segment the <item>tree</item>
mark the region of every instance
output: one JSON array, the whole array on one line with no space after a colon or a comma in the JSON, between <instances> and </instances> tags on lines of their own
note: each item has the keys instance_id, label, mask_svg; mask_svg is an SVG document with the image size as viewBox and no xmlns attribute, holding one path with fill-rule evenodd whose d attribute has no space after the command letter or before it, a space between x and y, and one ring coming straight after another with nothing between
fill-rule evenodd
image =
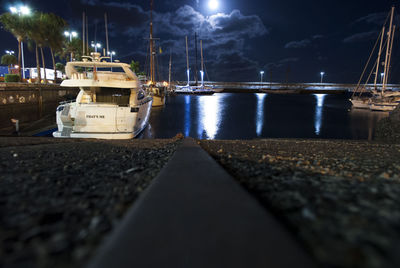
<instances>
[{"instance_id":1,"label":"tree","mask_svg":"<svg viewBox=\"0 0 400 268\"><path fill-rule=\"evenodd\" d=\"M14 35L18 42L18 64L19 72L22 78L21 67L21 44L23 41L27 36L27 31L29 27L30 21L30 17L24 16L20 16L17 14L5 13L0 16L0 21L3 25L5 30L8 31Z\"/></svg>"},{"instance_id":2,"label":"tree","mask_svg":"<svg viewBox=\"0 0 400 268\"><path fill-rule=\"evenodd\" d=\"M8 67L8 72L10 75L11 71L10 70L11 66L17 64L17 59L14 55L6 54L1 57L1 64L7 65Z\"/></svg>"},{"instance_id":3,"label":"tree","mask_svg":"<svg viewBox=\"0 0 400 268\"><path fill-rule=\"evenodd\" d=\"M63 74L65 71L65 65L59 62L57 63L56 64L56 70L61 71Z\"/></svg>"},{"instance_id":4,"label":"tree","mask_svg":"<svg viewBox=\"0 0 400 268\"><path fill-rule=\"evenodd\" d=\"M140 70L140 65L139 61L135 62L136 61L132 60L130 65L130 69L137 74L139 74Z\"/></svg>"},{"instance_id":5,"label":"tree","mask_svg":"<svg viewBox=\"0 0 400 268\"><path fill-rule=\"evenodd\" d=\"M57 54L60 58L67 59L72 52L73 57L74 58L72 59L81 60L83 55L82 52L82 40L79 38L73 38L71 42L68 38L64 38L64 42L62 51L61 52ZM90 46L89 51L89 53L94 51Z\"/></svg>"},{"instance_id":6,"label":"tree","mask_svg":"<svg viewBox=\"0 0 400 268\"><path fill-rule=\"evenodd\" d=\"M52 13L47 13L49 14L44 14L44 31L47 37L47 44L50 49L53 64L54 74L56 80L56 71L57 69L55 61L55 54L63 51L64 38L63 33L64 30L68 25L66 21L62 18Z\"/></svg>"},{"instance_id":7,"label":"tree","mask_svg":"<svg viewBox=\"0 0 400 268\"><path fill-rule=\"evenodd\" d=\"M29 46L33 46L32 45L32 41L35 45L36 65L38 78L37 76L37 78L36 83L40 83L41 79L40 61L39 58L39 46L44 44L43 36L40 32L40 13L35 12L31 18L29 25L28 23L27 32L27 37L31 42L29 42Z\"/></svg>"}]
</instances>

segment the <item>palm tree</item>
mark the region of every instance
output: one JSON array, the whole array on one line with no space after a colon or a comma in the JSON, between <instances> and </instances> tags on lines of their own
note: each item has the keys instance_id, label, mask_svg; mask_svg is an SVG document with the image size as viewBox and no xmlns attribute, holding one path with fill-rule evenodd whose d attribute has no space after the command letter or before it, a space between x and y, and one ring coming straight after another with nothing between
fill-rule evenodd
<instances>
[{"instance_id":1,"label":"palm tree","mask_svg":"<svg viewBox=\"0 0 400 268\"><path fill-rule=\"evenodd\" d=\"M39 29L40 14L36 12L35 12L31 18L31 20L28 26L27 32L27 36L30 41L28 45L32 46L32 41L35 45L36 64L37 72L37 76L36 83L40 83L41 79L41 73L39 55L39 43L43 42L42 41L41 39L42 35L39 33Z\"/></svg>"},{"instance_id":2,"label":"palm tree","mask_svg":"<svg viewBox=\"0 0 400 268\"><path fill-rule=\"evenodd\" d=\"M52 13L43 14L43 18L44 26L43 30L47 39L47 45L50 49L52 60L54 72L54 77L56 81L56 70L55 53L62 52L63 46L63 42L64 38L62 33L67 25L66 21L60 17Z\"/></svg>"},{"instance_id":3,"label":"palm tree","mask_svg":"<svg viewBox=\"0 0 400 268\"><path fill-rule=\"evenodd\" d=\"M19 16L18 14L5 13L0 16L0 21L3 25L5 30L6 30L13 34L16 39L17 39L18 43L18 64L19 72L22 78L21 67L21 44L23 40L27 37L27 31L29 27L30 21L30 17L23 16Z\"/></svg>"},{"instance_id":4,"label":"palm tree","mask_svg":"<svg viewBox=\"0 0 400 268\"><path fill-rule=\"evenodd\" d=\"M10 75L11 71L10 70L11 66L17 64L17 59L14 55L6 54L1 57L1 64L7 65L8 67L8 72Z\"/></svg>"}]
</instances>

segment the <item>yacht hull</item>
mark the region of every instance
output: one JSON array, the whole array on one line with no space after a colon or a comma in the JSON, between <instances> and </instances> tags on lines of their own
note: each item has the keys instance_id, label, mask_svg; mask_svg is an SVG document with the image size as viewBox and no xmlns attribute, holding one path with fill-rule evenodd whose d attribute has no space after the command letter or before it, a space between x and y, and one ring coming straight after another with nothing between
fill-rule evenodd
<instances>
[{"instance_id":1,"label":"yacht hull","mask_svg":"<svg viewBox=\"0 0 400 268\"><path fill-rule=\"evenodd\" d=\"M61 105L58 107L56 112L58 131L53 133L53 137L58 138L83 138L106 139L131 139L137 136L140 132L144 130L148 124L152 103L152 98L150 97L144 100L136 106L122 107L115 105L107 104L87 105L80 105L75 102Z\"/></svg>"},{"instance_id":2,"label":"yacht hull","mask_svg":"<svg viewBox=\"0 0 400 268\"><path fill-rule=\"evenodd\" d=\"M392 103L388 102L388 103L383 102L381 103L372 103L370 107L371 110L374 111L380 111L389 112L395 110L399 103Z\"/></svg>"},{"instance_id":3,"label":"yacht hull","mask_svg":"<svg viewBox=\"0 0 400 268\"><path fill-rule=\"evenodd\" d=\"M153 96L153 102L152 107L161 107L165 105L165 96L155 96L157 95Z\"/></svg>"},{"instance_id":4,"label":"yacht hull","mask_svg":"<svg viewBox=\"0 0 400 268\"><path fill-rule=\"evenodd\" d=\"M370 109L370 104L369 99L350 99L351 103L352 103L352 107L358 109Z\"/></svg>"}]
</instances>

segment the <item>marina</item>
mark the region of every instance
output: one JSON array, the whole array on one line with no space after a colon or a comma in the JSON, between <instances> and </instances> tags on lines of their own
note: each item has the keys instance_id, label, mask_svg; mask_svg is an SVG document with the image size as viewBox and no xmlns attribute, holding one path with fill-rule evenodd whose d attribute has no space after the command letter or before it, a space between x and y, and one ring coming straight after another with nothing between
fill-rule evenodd
<instances>
[{"instance_id":1,"label":"marina","mask_svg":"<svg viewBox=\"0 0 400 268\"><path fill-rule=\"evenodd\" d=\"M187 268L400 268L398 253L400 242L400 70L398 63L399 4L372 0L346 2L346 7L336 1L228 1L224 0L170 1L149 0L137 1L42 1L33 3L7 2L0 6L1 65L0 72L0 268L132 268L182 267Z\"/></svg>"}]
</instances>

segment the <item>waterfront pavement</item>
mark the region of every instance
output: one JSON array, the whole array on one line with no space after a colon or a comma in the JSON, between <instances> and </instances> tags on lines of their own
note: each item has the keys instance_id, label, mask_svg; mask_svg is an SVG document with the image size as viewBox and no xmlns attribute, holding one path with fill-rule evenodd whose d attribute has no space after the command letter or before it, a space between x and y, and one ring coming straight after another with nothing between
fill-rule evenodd
<instances>
[{"instance_id":1,"label":"waterfront pavement","mask_svg":"<svg viewBox=\"0 0 400 268\"><path fill-rule=\"evenodd\" d=\"M92 267L108 263L115 267L126 264L137 267L229 267L312 267L312 261L323 267L364 268L399 267L400 261L397 255L400 243L400 181L400 145L359 141L276 139L244 141L198 141L207 154L190 140L181 141L182 136L167 140L100 141L41 138L0 138L0 212L0 267L83 267L90 259Z\"/></svg>"},{"instance_id":2,"label":"waterfront pavement","mask_svg":"<svg viewBox=\"0 0 400 268\"><path fill-rule=\"evenodd\" d=\"M124 267L237 267L269 268L315 267L311 260L297 243L276 220L205 152L190 138L184 140L183 144L147 190L129 212L120 226L99 251L89 268Z\"/></svg>"}]
</instances>

